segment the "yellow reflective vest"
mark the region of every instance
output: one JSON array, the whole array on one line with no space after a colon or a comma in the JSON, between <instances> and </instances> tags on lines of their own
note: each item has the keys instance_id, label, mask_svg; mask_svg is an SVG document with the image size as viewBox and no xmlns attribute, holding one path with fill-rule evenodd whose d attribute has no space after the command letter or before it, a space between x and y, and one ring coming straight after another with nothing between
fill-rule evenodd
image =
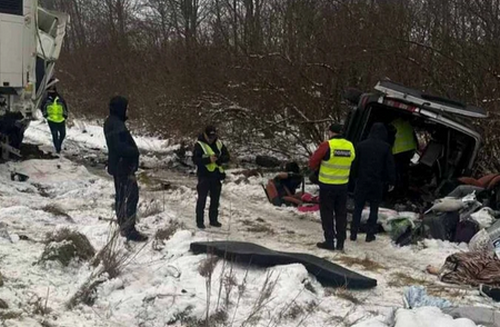
<instances>
[{"instance_id":1,"label":"yellow reflective vest","mask_svg":"<svg viewBox=\"0 0 500 327\"><path fill-rule=\"evenodd\" d=\"M207 143L200 141L196 142L200 145L204 153L203 158L207 158L213 156L211 155L216 155L214 151L212 149ZM217 164L215 163L211 163L206 165L206 167L209 172L214 172L217 168L222 173L224 172L223 168ZM217 148L221 154L223 145L221 141L217 140L216 143Z\"/></svg>"},{"instance_id":2,"label":"yellow reflective vest","mask_svg":"<svg viewBox=\"0 0 500 327\"><path fill-rule=\"evenodd\" d=\"M397 154L415 150L417 148L417 144L415 139L414 134L413 128L409 122L399 118L392 122L392 124L395 128L397 132L395 137L395 141L392 150L392 154Z\"/></svg>"},{"instance_id":3,"label":"yellow reflective vest","mask_svg":"<svg viewBox=\"0 0 500 327\"><path fill-rule=\"evenodd\" d=\"M345 139L335 138L330 140L329 139L330 155L330 159L327 161L323 160L320 167L319 174L319 181L324 184L335 185L343 185L348 183L350 173L351 165L355 158L355 150L353 144Z\"/></svg>"},{"instance_id":4,"label":"yellow reflective vest","mask_svg":"<svg viewBox=\"0 0 500 327\"><path fill-rule=\"evenodd\" d=\"M59 97L56 97L52 103L48 105L47 106L47 120L52 121L50 122L60 123L65 121L64 114L64 109L63 105L59 102Z\"/></svg>"}]
</instances>

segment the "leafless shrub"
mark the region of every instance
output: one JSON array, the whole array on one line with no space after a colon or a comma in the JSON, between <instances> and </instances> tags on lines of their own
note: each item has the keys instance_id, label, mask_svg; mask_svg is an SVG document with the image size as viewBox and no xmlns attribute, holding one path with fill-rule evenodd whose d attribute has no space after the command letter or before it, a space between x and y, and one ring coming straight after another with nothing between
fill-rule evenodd
<instances>
[{"instance_id":1,"label":"leafless shrub","mask_svg":"<svg viewBox=\"0 0 500 327\"><path fill-rule=\"evenodd\" d=\"M47 294L46 298L43 298L36 295L33 295L31 299L28 302L28 306L29 304L32 308L32 313L36 315L39 315L44 316L51 313L52 309L48 307L49 290L48 292L47 290Z\"/></svg>"},{"instance_id":2,"label":"leafless shrub","mask_svg":"<svg viewBox=\"0 0 500 327\"><path fill-rule=\"evenodd\" d=\"M110 279L118 277L126 267L147 245L147 243L133 250L128 250L124 249L119 237L120 235L120 230L115 230L110 233L108 241L102 249L98 252L93 261L92 264L96 269L87 280L81 285L79 289L70 299L66 304L67 308L70 309L81 303L92 305L95 300L95 292L97 287L108 279Z\"/></svg>"}]
</instances>

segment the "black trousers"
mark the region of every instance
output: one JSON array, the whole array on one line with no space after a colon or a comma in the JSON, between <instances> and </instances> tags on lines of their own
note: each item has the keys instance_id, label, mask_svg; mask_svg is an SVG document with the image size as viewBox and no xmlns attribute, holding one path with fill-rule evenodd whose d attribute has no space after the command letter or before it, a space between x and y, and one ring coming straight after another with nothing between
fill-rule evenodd
<instances>
[{"instance_id":1,"label":"black trousers","mask_svg":"<svg viewBox=\"0 0 500 327\"><path fill-rule=\"evenodd\" d=\"M54 147L57 153L60 153L62 148L62 144L66 136L66 129L65 122L58 123L50 121L48 121L48 124L50 128L53 140Z\"/></svg>"},{"instance_id":2,"label":"black trousers","mask_svg":"<svg viewBox=\"0 0 500 327\"><path fill-rule=\"evenodd\" d=\"M118 222L119 225L122 231L126 233L135 228L138 200L139 202L139 191L137 181L134 175L114 175L115 195L115 210Z\"/></svg>"},{"instance_id":3,"label":"black trousers","mask_svg":"<svg viewBox=\"0 0 500 327\"><path fill-rule=\"evenodd\" d=\"M338 241L344 241L346 238L347 216L347 205L348 189L347 185L320 185L320 213L324 235L326 242L333 242L334 238L336 237Z\"/></svg>"},{"instance_id":4,"label":"black trousers","mask_svg":"<svg viewBox=\"0 0 500 327\"><path fill-rule=\"evenodd\" d=\"M353 219L351 223L351 234L355 235L358 233L362 214L366 202L370 202L370 213L368 221L368 225L367 234L375 235L377 231L377 224L379 207L382 199L383 191L383 185L364 185L362 186L357 186L355 191L354 198L355 206L353 214Z\"/></svg>"},{"instance_id":5,"label":"black trousers","mask_svg":"<svg viewBox=\"0 0 500 327\"><path fill-rule=\"evenodd\" d=\"M209 216L210 223L214 223L218 221L218 214L219 204L222 186L221 182L218 178L210 177L202 177L198 179L198 183L197 188L198 196L196 208L196 221L198 225L204 224L204 211L206 204L208 195L210 195L210 199Z\"/></svg>"},{"instance_id":6,"label":"black trousers","mask_svg":"<svg viewBox=\"0 0 500 327\"><path fill-rule=\"evenodd\" d=\"M411 160L414 155L414 151L406 151L408 152L401 153L394 155L394 159L396 168L397 178L396 193L404 197L408 193L409 183L410 183L409 176L409 172Z\"/></svg>"}]
</instances>

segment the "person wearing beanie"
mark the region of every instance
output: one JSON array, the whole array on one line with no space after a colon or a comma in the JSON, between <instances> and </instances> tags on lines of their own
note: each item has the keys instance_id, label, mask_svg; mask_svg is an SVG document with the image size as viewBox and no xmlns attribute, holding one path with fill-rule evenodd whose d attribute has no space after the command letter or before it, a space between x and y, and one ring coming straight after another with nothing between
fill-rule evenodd
<instances>
[{"instance_id":1,"label":"person wearing beanie","mask_svg":"<svg viewBox=\"0 0 500 327\"><path fill-rule=\"evenodd\" d=\"M204 212L208 195L210 195L209 222L212 227L220 227L222 226L218 219L219 202L221 193L222 185L221 181L225 179L225 174L222 165L230 161L229 153L225 145L219 140L217 130L214 126L209 124L199 136L193 150L193 162L197 167L197 171L198 183L197 188L198 196L196 208L196 219L197 227L201 229L205 229L204 220Z\"/></svg>"},{"instance_id":2,"label":"person wearing beanie","mask_svg":"<svg viewBox=\"0 0 500 327\"><path fill-rule=\"evenodd\" d=\"M346 238L347 216L347 207L348 187L351 165L355 158L355 150L353 144L342 136L342 125L336 124L331 124L328 130L329 140L322 142L310 159L309 164L310 169L317 172L320 189L320 213L325 241L316 244L320 248L330 250L344 250L344 243Z\"/></svg>"},{"instance_id":3,"label":"person wearing beanie","mask_svg":"<svg viewBox=\"0 0 500 327\"><path fill-rule=\"evenodd\" d=\"M66 136L66 121L68 117L68 110L67 105L64 99L57 91L54 79L51 79L50 83L54 83L47 89L47 95L43 101L41 107L43 116L47 120L52 136L54 147L57 154L61 153L63 142Z\"/></svg>"},{"instance_id":4,"label":"person wearing beanie","mask_svg":"<svg viewBox=\"0 0 500 327\"><path fill-rule=\"evenodd\" d=\"M111 99L109 105L109 115L104 124L104 131L108 152L108 162L107 169L109 174L113 176L115 188L115 210L121 234L129 241L143 242L147 241L148 237L138 232L135 227L137 211L137 206L139 199L139 191L137 181L135 174L139 165L139 150L133 138L125 124L127 117L126 113L128 105L128 100L121 96L116 96Z\"/></svg>"}]
</instances>

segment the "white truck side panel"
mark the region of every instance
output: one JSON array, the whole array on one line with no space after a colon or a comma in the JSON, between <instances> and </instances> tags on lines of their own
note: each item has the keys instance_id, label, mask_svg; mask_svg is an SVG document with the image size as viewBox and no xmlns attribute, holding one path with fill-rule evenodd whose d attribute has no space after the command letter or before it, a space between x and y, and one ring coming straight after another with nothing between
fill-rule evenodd
<instances>
[{"instance_id":1,"label":"white truck side panel","mask_svg":"<svg viewBox=\"0 0 500 327\"><path fill-rule=\"evenodd\" d=\"M25 17L5 14L0 14L0 86L23 87L23 73L24 75L23 58L22 54L24 47L24 41L23 37L24 31L24 18Z\"/></svg>"},{"instance_id":2,"label":"white truck side panel","mask_svg":"<svg viewBox=\"0 0 500 327\"><path fill-rule=\"evenodd\" d=\"M23 61L25 72L23 76L24 80L24 85L36 82L36 27L35 14L37 11L37 1L31 0L24 0L24 11L25 21L24 38Z\"/></svg>"}]
</instances>

